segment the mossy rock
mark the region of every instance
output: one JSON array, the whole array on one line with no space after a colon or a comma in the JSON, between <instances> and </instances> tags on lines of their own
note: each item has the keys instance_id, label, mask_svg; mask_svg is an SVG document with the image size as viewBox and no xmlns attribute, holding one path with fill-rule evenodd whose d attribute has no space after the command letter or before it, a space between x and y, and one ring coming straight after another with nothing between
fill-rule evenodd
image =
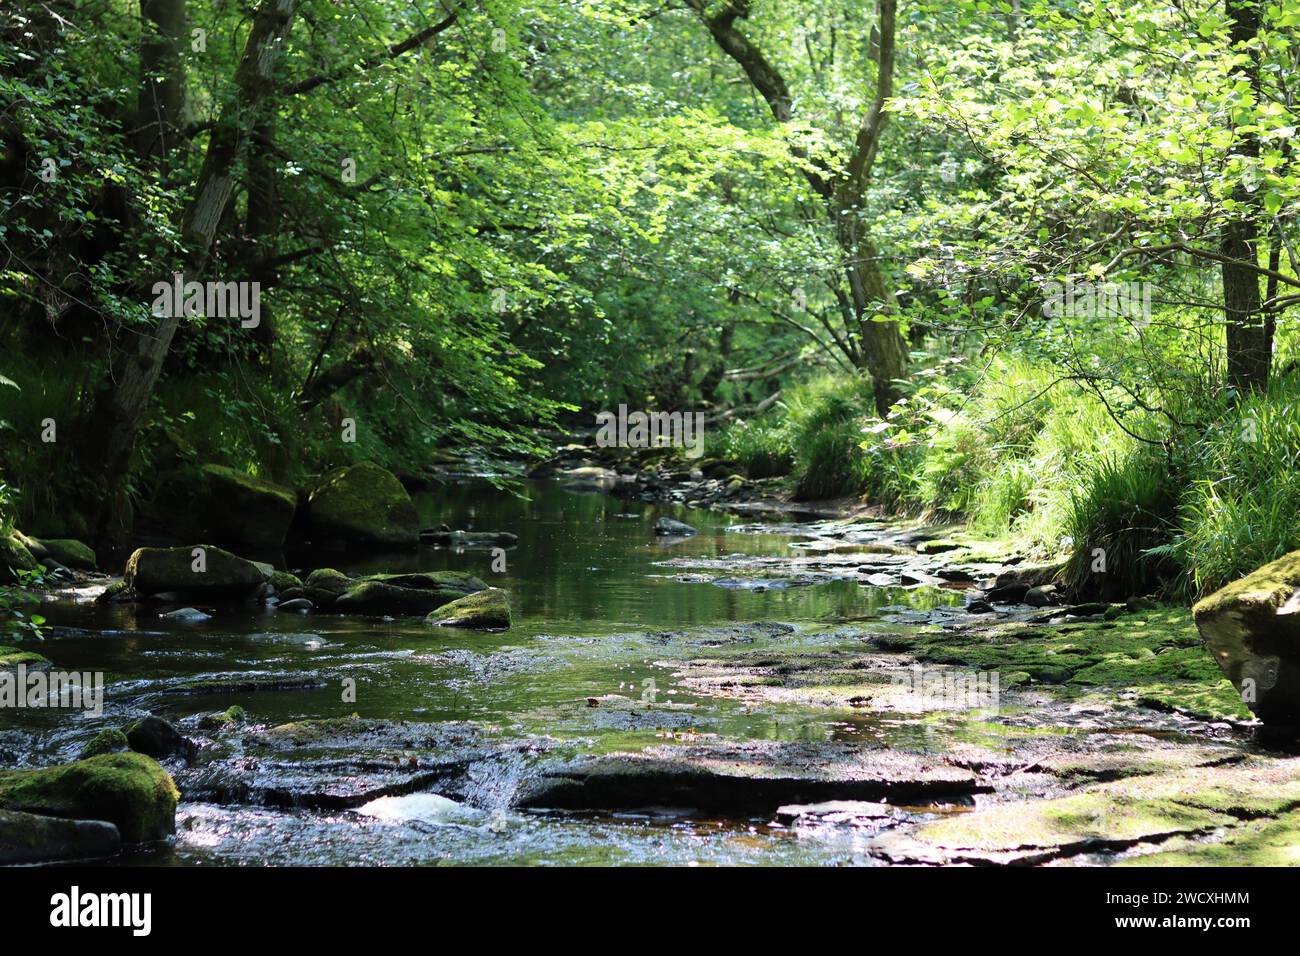
<instances>
[{"instance_id":1,"label":"mossy rock","mask_svg":"<svg viewBox=\"0 0 1300 956\"><path fill-rule=\"evenodd\" d=\"M233 705L223 712L204 715L199 722L200 728L211 731L218 730L243 723L248 719L244 708L238 705Z\"/></svg>"},{"instance_id":2,"label":"mossy rock","mask_svg":"<svg viewBox=\"0 0 1300 956\"><path fill-rule=\"evenodd\" d=\"M465 592L458 588L426 588L404 587L379 581L370 580L359 583L336 600L334 606L338 610L350 613L381 615L407 615L426 614L464 597Z\"/></svg>"},{"instance_id":3,"label":"mossy rock","mask_svg":"<svg viewBox=\"0 0 1300 956\"><path fill-rule=\"evenodd\" d=\"M419 522L415 506L406 490L392 473L370 461L339 468L325 475L309 498L309 516L313 538L325 541L338 541L367 546L414 548L418 546Z\"/></svg>"},{"instance_id":4,"label":"mossy rock","mask_svg":"<svg viewBox=\"0 0 1300 956\"><path fill-rule=\"evenodd\" d=\"M141 595L170 592L218 597L247 595L265 583L265 574L256 564L213 545L194 545L172 548L141 548L134 552L127 561L124 578L127 587ZM203 552L203 570L196 572L194 551L201 548Z\"/></svg>"},{"instance_id":5,"label":"mossy rock","mask_svg":"<svg viewBox=\"0 0 1300 956\"><path fill-rule=\"evenodd\" d=\"M37 561L51 559L69 568L80 570L93 571L97 569L97 561L95 553L89 546L78 540L69 538L38 538L16 533L16 537L22 542Z\"/></svg>"},{"instance_id":6,"label":"mossy rock","mask_svg":"<svg viewBox=\"0 0 1300 956\"><path fill-rule=\"evenodd\" d=\"M130 600L131 592L124 579L118 579L110 583L95 599L95 603L100 604L114 603L119 600Z\"/></svg>"},{"instance_id":7,"label":"mossy rock","mask_svg":"<svg viewBox=\"0 0 1300 956\"><path fill-rule=\"evenodd\" d=\"M158 759L174 756L179 756L189 759L195 754L196 746L168 722L154 715L149 715L126 728L125 735L131 750Z\"/></svg>"},{"instance_id":8,"label":"mossy rock","mask_svg":"<svg viewBox=\"0 0 1300 956\"><path fill-rule=\"evenodd\" d=\"M44 668L49 667L51 662L42 655L26 649L10 646L0 646L0 670L9 670L24 665L27 669Z\"/></svg>"},{"instance_id":9,"label":"mossy rock","mask_svg":"<svg viewBox=\"0 0 1300 956\"><path fill-rule=\"evenodd\" d=\"M121 730L109 728L101 731L83 748L79 758L83 760L100 755L125 751L130 749L127 737Z\"/></svg>"},{"instance_id":10,"label":"mossy rock","mask_svg":"<svg viewBox=\"0 0 1300 956\"><path fill-rule=\"evenodd\" d=\"M302 589L302 581L296 576L291 573L277 570L272 572L268 581L276 590L280 594L291 589Z\"/></svg>"},{"instance_id":11,"label":"mossy rock","mask_svg":"<svg viewBox=\"0 0 1300 956\"><path fill-rule=\"evenodd\" d=\"M1214 660L1235 687L1246 705L1267 723L1300 725L1300 551L1294 551L1211 594L1193 607L1194 621Z\"/></svg>"},{"instance_id":12,"label":"mossy rock","mask_svg":"<svg viewBox=\"0 0 1300 956\"><path fill-rule=\"evenodd\" d=\"M453 571L424 572L366 575L361 581L373 581L401 587L431 590L445 589L458 590L466 594L486 589L488 585L477 577L467 572Z\"/></svg>"},{"instance_id":13,"label":"mossy rock","mask_svg":"<svg viewBox=\"0 0 1300 956\"><path fill-rule=\"evenodd\" d=\"M0 583L10 583L17 580L16 571L37 571L42 567L17 533L4 534L0 532Z\"/></svg>"},{"instance_id":14,"label":"mossy rock","mask_svg":"<svg viewBox=\"0 0 1300 956\"><path fill-rule=\"evenodd\" d=\"M64 765L40 769L0 771L0 808L77 820L102 820L115 824L124 842L135 843L162 839L175 832L175 811L179 796L171 776L154 760L141 754L127 752L101 755Z\"/></svg>"},{"instance_id":15,"label":"mossy rock","mask_svg":"<svg viewBox=\"0 0 1300 956\"><path fill-rule=\"evenodd\" d=\"M508 629L512 624L508 595L504 589L490 588L458 599L428 615L426 623L432 625L477 629Z\"/></svg>"},{"instance_id":16,"label":"mossy rock","mask_svg":"<svg viewBox=\"0 0 1300 956\"><path fill-rule=\"evenodd\" d=\"M309 573L303 583L306 588L330 592L336 597L351 589L355 582L347 575L332 568L319 568Z\"/></svg>"},{"instance_id":17,"label":"mossy rock","mask_svg":"<svg viewBox=\"0 0 1300 956\"><path fill-rule=\"evenodd\" d=\"M200 469L204 481L203 495L209 533L219 535L222 539L263 551L276 551L282 547L297 507L297 496L293 490L225 466L209 464Z\"/></svg>"}]
</instances>

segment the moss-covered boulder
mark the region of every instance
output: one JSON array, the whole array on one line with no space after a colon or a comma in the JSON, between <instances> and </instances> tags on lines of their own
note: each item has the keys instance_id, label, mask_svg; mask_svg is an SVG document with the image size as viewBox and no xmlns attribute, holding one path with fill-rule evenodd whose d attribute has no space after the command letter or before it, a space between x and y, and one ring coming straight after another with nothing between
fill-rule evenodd
<instances>
[{"instance_id":1,"label":"moss-covered boulder","mask_svg":"<svg viewBox=\"0 0 1300 956\"><path fill-rule=\"evenodd\" d=\"M126 734L117 729L111 728L101 731L84 747L78 759L84 759L105 754L121 752L130 749Z\"/></svg>"},{"instance_id":2,"label":"moss-covered boulder","mask_svg":"<svg viewBox=\"0 0 1300 956\"><path fill-rule=\"evenodd\" d=\"M511 625L511 615L507 591L502 589L491 588L457 599L427 616L426 624L477 629L508 629Z\"/></svg>"},{"instance_id":3,"label":"moss-covered boulder","mask_svg":"<svg viewBox=\"0 0 1300 956\"><path fill-rule=\"evenodd\" d=\"M124 842L133 843L162 839L175 832L175 810L179 796L171 776L153 759L138 753L115 753L92 757L69 764L41 769L0 771L0 808L74 820L100 820L115 824Z\"/></svg>"},{"instance_id":4,"label":"moss-covered boulder","mask_svg":"<svg viewBox=\"0 0 1300 956\"><path fill-rule=\"evenodd\" d=\"M417 615L426 614L444 606L464 596L466 592L457 588L429 588L405 587L380 581L366 580L357 584L337 599L333 607L347 613L382 615Z\"/></svg>"},{"instance_id":5,"label":"moss-covered boulder","mask_svg":"<svg viewBox=\"0 0 1300 956\"><path fill-rule=\"evenodd\" d=\"M1265 722L1300 726L1300 551L1292 552L1228 585L1194 605L1193 614L1199 632L1217 664L1236 687L1246 705Z\"/></svg>"},{"instance_id":6,"label":"moss-covered boulder","mask_svg":"<svg viewBox=\"0 0 1300 956\"><path fill-rule=\"evenodd\" d=\"M28 670L47 668L52 664L47 658L31 650L10 646L0 646L0 671L11 670L21 665L25 666Z\"/></svg>"},{"instance_id":7,"label":"moss-covered boulder","mask_svg":"<svg viewBox=\"0 0 1300 956\"><path fill-rule=\"evenodd\" d=\"M225 711L203 715L199 721L199 727L204 730L213 731L225 729L246 722L247 714L244 708L238 705L233 705Z\"/></svg>"},{"instance_id":8,"label":"moss-covered boulder","mask_svg":"<svg viewBox=\"0 0 1300 956\"><path fill-rule=\"evenodd\" d=\"M68 820L0 809L0 865L24 864L64 860L100 858L111 855L119 849L121 841L117 828L111 823L94 820Z\"/></svg>"},{"instance_id":9,"label":"moss-covered boulder","mask_svg":"<svg viewBox=\"0 0 1300 956\"><path fill-rule=\"evenodd\" d=\"M256 564L213 545L193 545L173 548L141 548L134 552L127 561L124 577L127 586L138 595L175 592L213 598L234 598L248 595L265 584L265 574Z\"/></svg>"},{"instance_id":10,"label":"moss-covered boulder","mask_svg":"<svg viewBox=\"0 0 1300 956\"><path fill-rule=\"evenodd\" d=\"M309 499L309 515L312 538L318 541L336 541L365 546L415 548L418 544L419 524L417 512L409 495L395 476L375 463L364 462L339 468L325 475Z\"/></svg>"},{"instance_id":11,"label":"moss-covered boulder","mask_svg":"<svg viewBox=\"0 0 1300 956\"><path fill-rule=\"evenodd\" d=\"M297 496L293 490L225 466L209 464L201 467L205 521L209 533L236 545L245 545L259 551L278 551L283 545L297 506Z\"/></svg>"},{"instance_id":12,"label":"moss-covered boulder","mask_svg":"<svg viewBox=\"0 0 1300 956\"><path fill-rule=\"evenodd\" d=\"M268 582L280 594L288 590L302 588L303 583L297 576L287 572L275 570L269 577Z\"/></svg>"},{"instance_id":13,"label":"moss-covered boulder","mask_svg":"<svg viewBox=\"0 0 1300 956\"><path fill-rule=\"evenodd\" d=\"M90 547L79 540L68 538L37 538L17 533L16 537L23 543L38 562L46 559L50 559L69 568L90 571L96 570L97 566L96 555Z\"/></svg>"},{"instance_id":14,"label":"moss-covered boulder","mask_svg":"<svg viewBox=\"0 0 1300 956\"><path fill-rule=\"evenodd\" d=\"M16 571L36 571L42 566L16 533L5 534L0 531L0 583L10 583L17 580Z\"/></svg>"}]
</instances>

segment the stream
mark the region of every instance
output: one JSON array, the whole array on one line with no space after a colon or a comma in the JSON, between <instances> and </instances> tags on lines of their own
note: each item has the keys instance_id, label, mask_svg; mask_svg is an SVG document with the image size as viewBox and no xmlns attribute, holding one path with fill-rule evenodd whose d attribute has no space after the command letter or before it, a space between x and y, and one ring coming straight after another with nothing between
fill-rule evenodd
<instances>
[{"instance_id":1,"label":"stream","mask_svg":"<svg viewBox=\"0 0 1300 956\"><path fill-rule=\"evenodd\" d=\"M428 627L420 620L279 612L259 607L214 610L212 620L191 626L158 619L157 606L53 601L43 610L54 630L40 650L60 669L106 672L103 716L56 710L7 712L0 727L0 753L20 766L71 760L94 733L155 712L221 759L209 767L172 767L182 795L174 844L129 852L116 862L160 864L816 864L872 861L861 849L872 828L783 825L772 814L708 813L689 807L655 806L609 813L516 809L514 795L544 756L609 753L704 740L790 744L851 740L923 754L944 752L963 739L1000 751L1005 728L991 723L770 700L758 702L682 679L681 665L731 653L861 651L865 634L908 629L897 617L962 603L960 593L940 588L877 588L846 578L805 584L705 580L656 563L671 558L790 556L798 536L737 530L734 516L574 492L554 482L529 482L524 498L469 480L416 496L423 525L513 532L519 536L497 574L492 551L421 548L418 556L290 555L291 571L332 566L344 571L465 570L511 592L515 625L497 634ZM251 751L240 734L205 734L201 717L235 705L245 708L252 729L330 718L413 722L438 742L397 741L426 776L400 777L404 756L390 766L393 738L382 739L382 758L344 742L305 770L296 751ZM656 539L652 524L664 515L690 522L700 533L685 539ZM400 782L375 799L354 799L367 774ZM916 812L942 813L955 807L936 801ZM455 785L438 786L450 764L455 764Z\"/></svg>"}]
</instances>

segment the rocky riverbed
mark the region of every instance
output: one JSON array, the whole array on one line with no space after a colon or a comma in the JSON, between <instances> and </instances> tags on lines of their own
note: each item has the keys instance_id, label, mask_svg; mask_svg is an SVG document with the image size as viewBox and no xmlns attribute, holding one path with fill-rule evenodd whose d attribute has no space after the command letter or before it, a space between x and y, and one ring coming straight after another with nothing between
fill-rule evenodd
<instances>
[{"instance_id":1,"label":"rocky riverbed","mask_svg":"<svg viewBox=\"0 0 1300 956\"><path fill-rule=\"evenodd\" d=\"M776 502L742 517L589 493L546 481L527 503L468 487L463 498L417 501L423 511L484 535L514 534L507 573L492 576L492 551L464 545L421 551L410 569L389 558L337 573L335 600L367 583L488 582L511 595L513 627L482 631L429 627L423 607L338 608L324 601L300 613L200 602L201 621L170 618L166 602L96 603L108 580L65 586L43 606L54 630L43 644L21 647L59 666L108 672L103 715L40 711L2 717L0 761L14 772L72 764L97 740L101 760L158 760L179 793L175 835L157 843L107 842L102 830L46 835L49 846L113 860L233 863L617 862L1077 864L1289 862L1300 801L1300 759L1259 737L1257 724L1202 645L1189 611L1136 598L1114 605L1072 600L1049 561L1003 554L952 529L855 515L797 521ZM695 535L655 533L663 517L692 525ZM297 567L300 588L312 587L311 568Z\"/></svg>"}]
</instances>

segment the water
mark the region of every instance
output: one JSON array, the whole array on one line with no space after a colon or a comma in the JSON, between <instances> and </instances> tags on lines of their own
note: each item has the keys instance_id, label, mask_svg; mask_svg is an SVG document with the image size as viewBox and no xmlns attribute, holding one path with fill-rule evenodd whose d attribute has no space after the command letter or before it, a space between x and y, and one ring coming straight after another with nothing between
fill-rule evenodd
<instances>
[{"instance_id":1,"label":"water","mask_svg":"<svg viewBox=\"0 0 1300 956\"><path fill-rule=\"evenodd\" d=\"M694 693L676 677L681 660L737 649L751 651L798 642L810 649L861 645L862 627L885 606L907 601L924 606L957 601L950 593L881 591L848 580L755 590L673 579L681 570L655 565L670 556L792 555L790 536L728 532L732 519L718 513L667 507L569 491L554 483L529 483L525 499L470 481L416 497L423 525L515 533L519 542L505 553L505 572L494 571L494 552L421 549L418 555L361 556L339 553L290 556L294 571L329 565L348 572L463 569L511 592L516 623L508 632L487 634L426 626L418 617L390 620L323 614L297 615L250 607L212 610L212 620L193 626L158 620L158 607L51 604L45 612L56 632L40 649L59 669L105 671L108 686L103 717L40 710L7 715L0 727L0 748L21 764L73 759L93 733L152 711L175 721L241 704L256 726L347 715L426 722L465 721L495 740L536 740L586 751L636 749L685 735L788 740L899 738L924 746L928 727L797 706L752 707L737 699ZM133 857L150 863L681 863L838 862L860 858L853 838L837 834L810 839L758 822L640 815L595 818L512 812L509 802L530 764L524 755L474 764L457 807L431 796L405 798L359 811L324 812L182 802L176 846ZM193 694L193 682L252 677L312 677L314 688ZM701 533L684 541L655 539L652 525L661 514L687 521ZM798 627L718 633L716 626L759 621L792 623ZM655 709L589 705L587 699L654 700Z\"/></svg>"}]
</instances>

